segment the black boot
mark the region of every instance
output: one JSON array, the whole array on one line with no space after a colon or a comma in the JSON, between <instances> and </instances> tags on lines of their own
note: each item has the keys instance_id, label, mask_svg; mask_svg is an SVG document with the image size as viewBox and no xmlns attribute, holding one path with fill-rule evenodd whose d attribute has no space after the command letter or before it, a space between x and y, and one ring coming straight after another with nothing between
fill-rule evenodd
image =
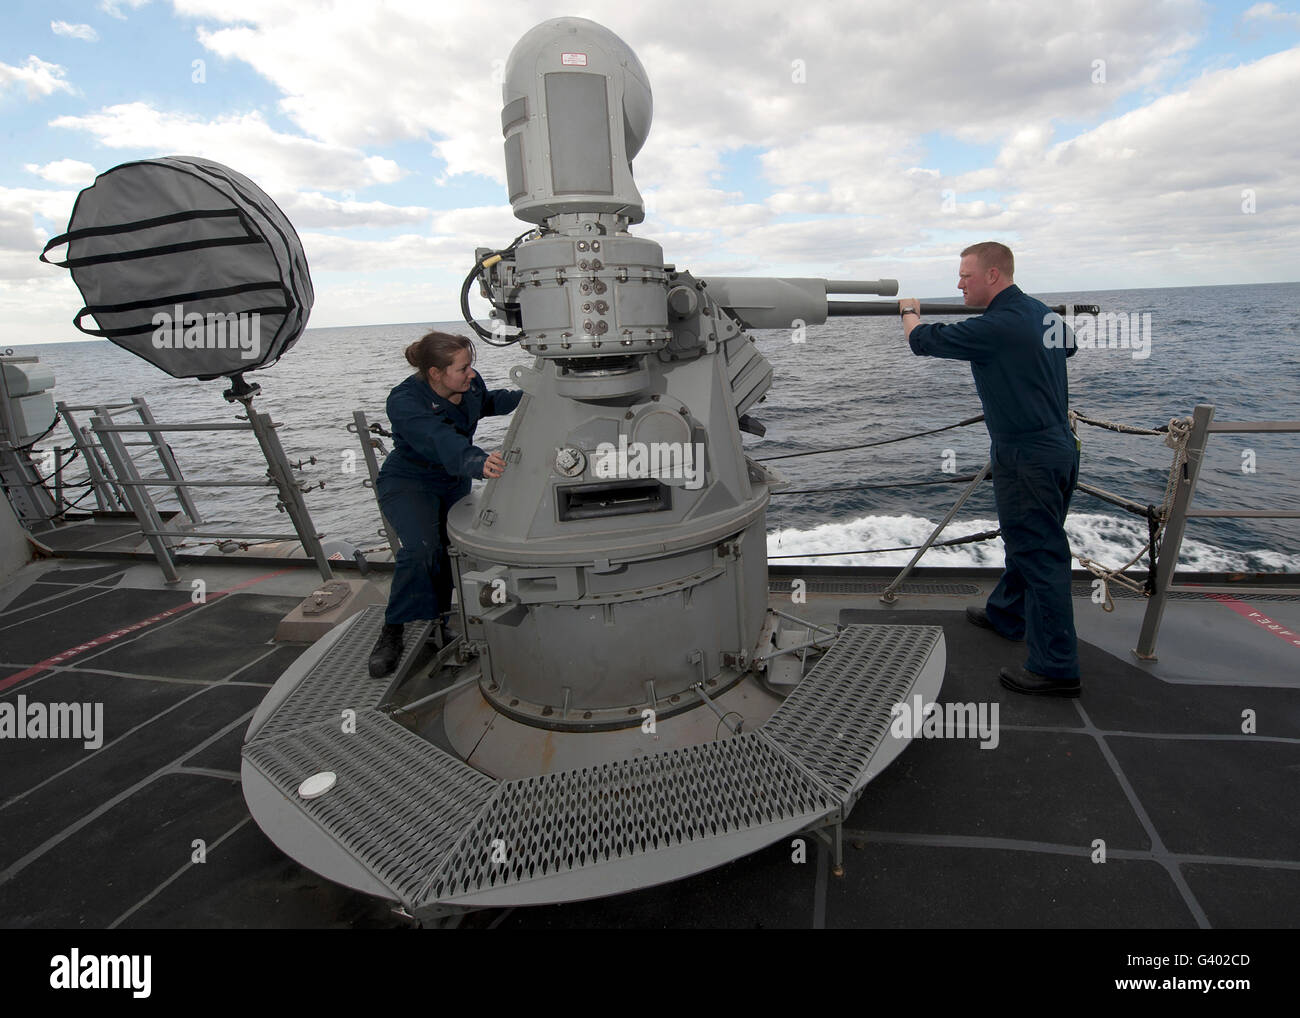
<instances>
[{"instance_id":1,"label":"black boot","mask_svg":"<svg viewBox=\"0 0 1300 1018\"><path fill-rule=\"evenodd\" d=\"M377 678L385 676L393 672L403 650L403 624L385 624L381 633L372 651L369 661L369 673L371 677Z\"/></svg>"}]
</instances>

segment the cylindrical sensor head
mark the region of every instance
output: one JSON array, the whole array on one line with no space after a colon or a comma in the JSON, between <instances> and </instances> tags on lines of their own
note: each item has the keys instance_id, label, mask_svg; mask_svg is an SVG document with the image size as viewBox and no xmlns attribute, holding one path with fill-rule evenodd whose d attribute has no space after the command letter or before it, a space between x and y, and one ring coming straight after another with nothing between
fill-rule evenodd
<instances>
[{"instance_id":1,"label":"cylindrical sensor head","mask_svg":"<svg viewBox=\"0 0 1300 1018\"><path fill-rule=\"evenodd\" d=\"M651 91L644 69L630 47L609 30L587 19L567 17L549 20L528 31L511 51L505 70L502 119L509 198L518 219L537 224L563 213L608 213L626 217L630 224L644 220L644 202L634 182L631 163L648 135L652 113Z\"/></svg>"}]
</instances>

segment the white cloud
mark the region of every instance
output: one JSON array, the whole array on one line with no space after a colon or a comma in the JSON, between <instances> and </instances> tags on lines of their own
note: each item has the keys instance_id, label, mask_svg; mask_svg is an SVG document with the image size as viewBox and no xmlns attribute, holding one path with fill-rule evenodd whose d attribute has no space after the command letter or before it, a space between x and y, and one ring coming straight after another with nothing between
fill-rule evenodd
<instances>
[{"instance_id":1,"label":"white cloud","mask_svg":"<svg viewBox=\"0 0 1300 1018\"><path fill-rule=\"evenodd\" d=\"M75 90L66 79L66 71L62 66L44 61L34 55L30 55L20 68L0 62L0 95L11 85L24 89L29 99L48 96L58 91L75 93Z\"/></svg>"},{"instance_id":2,"label":"white cloud","mask_svg":"<svg viewBox=\"0 0 1300 1018\"><path fill-rule=\"evenodd\" d=\"M1245 11L1242 16L1243 20L1249 21L1278 22L1300 28L1300 14L1282 10L1273 3L1257 3Z\"/></svg>"},{"instance_id":3,"label":"white cloud","mask_svg":"<svg viewBox=\"0 0 1300 1018\"><path fill-rule=\"evenodd\" d=\"M39 250L42 242L40 233L35 227L31 215L25 215L19 210L0 208L0 250L7 254L14 254L27 259L31 250ZM26 266L26 270L20 274L24 277L33 275L34 271L31 266Z\"/></svg>"},{"instance_id":4,"label":"white cloud","mask_svg":"<svg viewBox=\"0 0 1300 1018\"><path fill-rule=\"evenodd\" d=\"M99 36L95 29L87 24L74 24L61 20L51 22L50 27L54 34L71 38L79 39L90 42L98 41Z\"/></svg>"},{"instance_id":5,"label":"white cloud","mask_svg":"<svg viewBox=\"0 0 1300 1018\"><path fill-rule=\"evenodd\" d=\"M413 206L402 207L374 201L337 200L316 192L275 194L275 201L298 230L344 227L358 227L379 228L403 225L427 221L431 214L429 209Z\"/></svg>"},{"instance_id":6,"label":"white cloud","mask_svg":"<svg viewBox=\"0 0 1300 1018\"><path fill-rule=\"evenodd\" d=\"M71 159L62 159L41 166L37 164L24 164L25 169L45 180L55 183L84 188L92 182L96 174L95 167L88 163Z\"/></svg>"},{"instance_id":7,"label":"white cloud","mask_svg":"<svg viewBox=\"0 0 1300 1018\"><path fill-rule=\"evenodd\" d=\"M770 147L760 157L763 174L775 188L763 205L779 216L817 216L810 222L731 223L705 200L670 217L675 225L711 226L698 250L703 258L757 256L756 274L848 275L855 264L866 274L896 275L924 292L952 292L955 253L968 242L993 238L1008 241L1021 255L1022 276L1039 289L1137 285L1147 280L1193 283L1300 277L1300 134L1278 127L1294 122L1293 98L1300 93L1300 47L1244 65L1205 74L1185 87L1067 140L1057 140L1051 118L1028 118L1002 133L1002 143L990 164L965 173L945 172L925 154L920 120L910 138L891 125L812 125L798 136ZM677 211L672 194L656 198L659 206ZM1254 196L1255 214L1242 212L1248 192ZM666 255L685 261L665 243Z\"/></svg>"},{"instance_id":8,"label":"white cloud","mask_svg":"<svg viewBox=\"0 0 1300 1018\"><path fill-rule=\"evenodd\" d=\"M414 266L434 267L465 272L472 264L472 249L467 249L463 239L448 236L434 237L406 233L389 239L371 241L331 234L299 233L312 271L389 272Z\"/></svg>"},{"instance_id":9,"label":"white cloud","mask_svg":"<svg viewBox=\"0 0 1300 1018\"><path fill-rule=\"evenodd\" d=\"M77 339L81 336L70 324L73 314L85 303L68 273L65 269L37 266L45 271L39 278L25 278L24 265L17 264L19 258L14 252L0 251L0 343L5 346Z\"/></svg>"},{"instance_id":10,"label":"white cloud","mask_svg":"<svg viewBox=\"0 0 1300 1018\"><path fill-rule=\"evenodd\" d=\"M224 115L211 122L185 114L165 113L140 102L108 107L94 114L58 117L51 126L89 132L102 144L111 148L133 150L149 155L181 152L216 160L248 176L266 191L290 192L303 188L337 191L360 188L375 183L391 183L405 174L393 160L367 156L359 150L274 131L259 112Z\"/></svg>"},{"instance_id":11,"label":"white cloud","mask_svg":"<svg viewBox=\"0 0 1300 1018\"><path fill-rule=\"evenodd\" d=\"M61 191L26 188L11 188L0 186L0 279L20 280L43 279L56 272L65 272L41 263L37 258L49 236L62 231L70 215L76 195L76 191ZM53 230L38 224L37 218L53 223Z\"/></svg>"},{"instance_id":12,"label":"white cloud","mask_svg":"<svg viewBox=\"0 0 1300 1018\"><path fill-rule=\"evenodd\" d=\"M99 9L113 17L120 20L125 20L127 15L123 8L128 8L132 10L137 10L146 5L150 0L100 0Z\"/></svg>"},{"instance_id":13,"label":"white cloud","mask_svg":"<svg viewBox=\"0 0 1300 1018\"><path fill-rule=\"evenodd\" d=\"M463 261L471 260L474 246L501 247L527 229L527 225L514 217L510 205L475 207L441 211L434 214L432 225L433 233L468 239Z\"/></svg>"},{"instance_id":14,"label":"white cloud","mask_svg":"<svg viewBox=\"0 0 1300 1018\"><path fill-rule=\"evenodd\" d=\"M213 30L201 26L198 40L214 54L246 62L284 92L280 107L304 132L332 144L350 147L385 143L402 139L428 139L434 151L447 163L448 173L483 173L503 181L499 126L500 84L494 77L511 44L503 34L486 32L481 11L466 7L433 7L408 0L379 7L356 5L213 3L179 0L178 9L184 13L238 24ZM508 12L494 11L495 23L510 23ZM523 13L520 25L534 16Z\"/></svg>"},{"instance_id":15,"label":"white cloud","mask_svg":"<svg viewBox=\"0 0 1300 1018\"><path fill-rule=\"evenodd\" d=\"M410 282L368 278L358 285L344 278L328 279L328 285L318 288L311 322L313 327L362 326L383 322L433 322L459 319L459 311L453 309L448 295L449 287L441 281ZM373 369L370 365L381 364L388 358L389 365L402 363L401 348L384 330L380 329L358 342L362 354L356 361L356 370L362 373ZM390 352L385 354L385 344L389 344Z\"/></svg>"},{"instance_id":16,"label":"white cloud","mask_svg":"<svg viewBox=\"0 0 1300 1018\"><path fill-rule=\"evenodd\" d=\"M621 0L585 0L582 12L620 34L638 54L654 89L655 123L635 170L649 213L638 233L662 243L666 259L699 272L847 276L898 275L920 293L953 292L955 253L968 242L996 237L1013 243L1028 283L1041 289L1167 281L1219 282L1230 266L1234 279L1300 277L1300 162L1289 99L1300 93L1300 49L1204 75L1161 97L1206 27L1208 9L1198 0L1064 0L1050 6L995 0L959 12L940 0L791 5L785 0L758 0L710 11L706 25L694 0L638 7ZM399 0L377 6L286 0L172 0L211 55L250 67L282 95L280 109L306 137L275 130L261 112L230 113L211 122L134 103L55 121L127 154L188 150L230 164L269 190L297 225L310 231L398 228L404 235L380 241L317 231L304 236L314 271L365 274L349 306L383 309L381 273L411 265L464 275L473 246L501 244L525 228L504 203L444 211L353 199L347 192L400 178L403 167L372 152L412 139L446 162L440 183L464 173L502 181L499 70L515 40L534 23L569 12L556 1L498 0L489 27L478 10ZM1295 17L1274 4L1256 4L1242 18L1273 30ZM952 139L987 147L992 154L975 165ZM29 214L4 228L20 241L34 231ZM1245 189L1256 194L1256 214L1240 211ZM1094 61L1104 61L1105 81L1094 81Z\"/></svg>"},{"instance_id":17,"label":"white cloud","mask_svg":"<svg viewBox=\"0 0 1300 1018\"><path fill-rule=\"evenodd\" d=\"M12 188L0 186L0 211L18 212L30 216L40 216L60 224L65 223L70 215L77 192L69 190L58 191L27 188Z\"/></svg>"},{"instance_id":18,"label":"white cloud","mask_svg":"<svg viewBox=\"0 0 1300 1018\"><path fill-rule=\"evenodd\" d=\"M937 132L986 143L1004 138L1029 124L1044 135L1061 110L1093 120L1127 96L1155 86L1180 65L1205 17L1198 0L1070 0L1043 7L996 0L958 17L944 0L922 0L907 7L880 2L838 6L755 0L720 17L726 31L680 31L681 18L699 15L695 3L640 8L618 0L590 0L582 12L620 35L638 54L654 90L655 124L635 167L641 191L655 194L654 222L680 223L667 209L690 215L709 210L731 233L780 213L882 214L925 193L937 208L939 189L913 172L924 152L919 135ZM418 0L395 0L382 6L242 0L173 0L178 12L222 27L199 26L198 40L213 53L248 64L282 91L281 109L307 134L339 147L359 147L426 138L450 174L476 174L504 181L499 127L501 66L518 35L545 18L570 12L559 5L503 0L493 7L496 32L484 34L481 13L469 7L432 7ZM691 197L717 188L731 153L746 148L761 152L763 169L777 192L764 208L706 209ZM1093 60L1106 61L1106 84L1093 82Z\"/></svg>"},{"instance_id":19,"label":"white cloud","mask_svg":"<svg viewBox=\"0 0 1300 1018\"><path fill-rule=\"evenodd\" d=\"M1067 289L1078 279L1096 287L1132 285L1146 276L1194 284L1225 280L1295 278L1300 275L1300 247L1296 241L1300 212L1300 137L1276 127L1293 119L1292 97L1300 93L1300 51L1299 47L1249 64L1204 75L1184 88L1072 138L1054 143L1046 130L1026 130L1010 137L991 166L942 180L958 194L992 188L1006 196L1000 207L959 203L957 214L943 217L922 202L903 209L919 229L960 229L968 240L996 238L1014 242L1020 267L1039 289ZM919 245L912 253L939 255L952 234L944 231L936 244ZM1255 213L1243 212L1247 191L1254 195Z\"/></svg>"}]
</instances>

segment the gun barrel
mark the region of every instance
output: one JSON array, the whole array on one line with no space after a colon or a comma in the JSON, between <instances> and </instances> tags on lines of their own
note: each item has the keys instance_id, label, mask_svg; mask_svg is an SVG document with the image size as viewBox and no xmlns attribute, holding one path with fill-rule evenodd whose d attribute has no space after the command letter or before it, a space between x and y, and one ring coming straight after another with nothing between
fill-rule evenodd
<instances>
[{"instance_id":1,"label":"gun barrel","mask_svg":"<svg viewBox=\"0 0 1300 1018\"><path fill-rule=\"evenodd\" d=\"M827 317L899 316L899 311L897 302L869 301L829 301L827 307ZM955 304L920 302L920 314L940 316L949 315L972 316L984 313L988 307L970 306ZM1085 314L1100 314L1100 306L1093 304L1066 304L1048 307L1053 313L1068 317Z\"/></svg>"},{"instance_id":2,"label":"gun barrel","mask_svg":"<svg viewBox=\"0 0 1300 1018\"><path fill-rule=\"evenodd\" d=\"M821 324L829 317L846 316L889 316L898 314L898 303L890 301L838 301L828 299L831 294L892 296L897 294L898 281L891 279L869 281L778 277L709 277L700 277L709 295L739 319L747 329L786 329L797 323L805 325ZM987 308L941 303L921 303L921 314L970 316L983 313ZM1100 311L1097 305L1074 304L1052 307L1055 313L1068 317L1079 314L1095 314Z\"/></svg>"},{"instance_id":3,"label":"gun barrel","mask_svg":"<svg viewBox=\"0 0 1300 1018\"><path fill-rule=\"evenodd\" d=\"M898 281L891 279L873 280L828 280L819 278L753 277L700 277L711 297L734 314L749 329L786 329L798 322L808 326L826 321L829 294L870 295L889 296L898 294Z\"/></svg>"},{"instance_id":4,"label":"gun barrel","mask_svg":"<svg viewBox=\"0 0 1300 1018\"><path fill-rule=\"evenodd\" d=\"M857 295L897 296L899 284L897 279L881 279L870 281L838 280L825 280L825 294Z\"/></svg>"}]
</instances>

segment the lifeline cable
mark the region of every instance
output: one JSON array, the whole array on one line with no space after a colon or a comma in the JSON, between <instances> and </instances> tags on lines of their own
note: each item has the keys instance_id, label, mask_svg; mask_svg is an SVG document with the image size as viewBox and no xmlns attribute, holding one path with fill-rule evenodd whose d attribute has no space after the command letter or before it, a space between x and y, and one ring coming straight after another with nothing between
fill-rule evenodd
<instances>
[{"instance_id":1,"label":"lifeline cable","mask_svg":"<svg viewBox=\"0 0 1300 1018\"><path fill-rule=\"evenodd\" d=\"M901 488L969 482L975 480L976 474L935 480L912 482L894 482L886 484L841 486L834 487L807 489L796 489L775 491L771 493L773 497L780 495L813 494L897 488Z\"/></svg>"},{"instance_id":2,"label":"lifeline cable","mask_svg":"<svg viewBox=\"0 0 1300 1018\"><path fill-rule=\"evenodd\" d=\"M870 549L854 551L815 553L799 553L783 555L767 555L769 560L778 559L824 557L876 553L920 549L921 545L899 547ZM987 531L934 543L930 547L942 547L986 541L1000 536L1000 528L991 531Z\"/></svg>"},{"instance_id":3,"label":"lifeline cable","mask_svg":"<svg viewBox=\"0 0 1300 1018\"><path fill-rule=\"evenodd\" d=\"M852 450L872 447L904 441L913 438L940 433L945 431L967 426L984 420L984 415L981 414L948 426L914 433L889 439L875 441L860 444L776 455L758 458L755 462L766 462L797 457Z\"/></svg>"}]
</instances>

